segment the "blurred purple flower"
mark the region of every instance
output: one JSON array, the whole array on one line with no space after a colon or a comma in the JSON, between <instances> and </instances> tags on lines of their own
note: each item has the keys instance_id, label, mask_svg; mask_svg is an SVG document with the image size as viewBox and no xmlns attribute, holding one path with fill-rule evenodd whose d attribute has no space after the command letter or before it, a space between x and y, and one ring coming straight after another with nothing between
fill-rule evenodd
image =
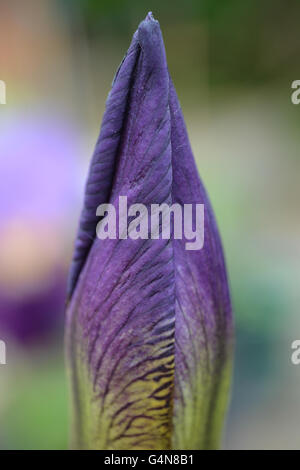
<instances>
[{"instance_id":1,"label":"blurred purple flower","mask_svg":"<svg viewBox=\"0 0 300 470\"><path fill-rule=\"evenodd\" d=\"M198 175L175 90L169 75L159 23L149 14L135 33L131 45L116 74L108 100L100 134L91 164L70 277L66 332L68 365L71 375L73 403L73 445L77 448L116 449L195 449L218 447L227 398L231 361L232 318L228 286L221 245L211 206ZM101 239L95 238L97 222L96 209L99 204L110 202L117 208L119 195L127 195L128 204L143 203L148 209L152 203L205 204L205 247L199 251L185 251L185 240Z\"/></svg>"},{"instance_id":2,"label":"blurred purple flower","mask_svg":"<svg viewBox=\"0 0 300 470\"><path fill-rule=\"evenodd\" d=\"M6 223L9 219L18 217L29 220L40 220L45 223L49 222L58 223L69 221L73 209L76 202L76 184L78 180L78 170L74 156L78 155L77 138L76 132L64 124L44 115L34 116L20 114L17 119L6 119L1 125L0 154L0 173L1 177L0 196L0 226Z\"/></svg>"},{"instance_id":3,"label":"blurred purple flower","mask_svg":"<svg viewBox=\"0 0 300 470\"><path fill-rule=\"evenodd\" d=\"M1 126L0 153L0 173L1 177L0 196L0 339L14 340L25 345L44 341L62 322L64 307L67 257L64 253L67 242L66 238L76 200L79 169L74 158L76 154L76 134L67 126L44 116L25 116L21 114L18 118L10 119L8 115Z\"/></svg>"},{"instance_id":4,"label":"blurred purple flower","mask_svg":"<svg viewBox=\"0 0 300 470\"><path fill-rule=\"evenodd\" d=\"M52 279L48 279L47 285L37 290L18 297L11 296L7 292L0 290L0 332L1 339L9 342L12 337L15 341L24 346L35 345L42 345L46 339L50 339L55 330L63 325L63 315L65 296L65 274L55 272Z\"/></svg>"}]
</instances>

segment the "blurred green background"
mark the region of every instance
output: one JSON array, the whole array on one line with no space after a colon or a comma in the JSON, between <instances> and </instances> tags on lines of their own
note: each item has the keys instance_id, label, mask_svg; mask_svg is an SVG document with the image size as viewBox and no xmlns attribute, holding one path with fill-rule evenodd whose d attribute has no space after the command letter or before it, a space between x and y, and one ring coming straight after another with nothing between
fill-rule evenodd
<instances>
[{"instance_id":1,"label":"blurred green background","mask_svg":"<svg viewBox=\"0 0 300 470\"><path fill-rule=\"evenodd\" d=\"M0 79L6 81L8 104L0 106L0 336L7 344L7 365L0 365L0 449L62 449L67 447L68 406L62 347L65 284L82 197L87 167L98 133L106 98L115 72L140 21L151 11L160 22L164 37L169 67L181 102L199 171L213 203L223 240L231 285L236 327L236 351L231 405L224 435L224 449L300 449L300 368L291 364L291 341L300 338L300 255L299 181L300 169L300 108L291 104L291 82L300 78L300 2L295 0L194 0L190 1L102 0L13 0L0 3Z\"/></svg>"}]
</instances>

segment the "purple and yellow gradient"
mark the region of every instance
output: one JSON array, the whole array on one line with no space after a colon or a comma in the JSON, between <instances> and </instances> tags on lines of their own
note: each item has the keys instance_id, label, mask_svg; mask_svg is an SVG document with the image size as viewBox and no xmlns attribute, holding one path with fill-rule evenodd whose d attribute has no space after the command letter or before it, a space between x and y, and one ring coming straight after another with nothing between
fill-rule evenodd
<instances>
[{"instance_id":1,"label":"purple and yellow gradient","mask_svg":"<svg viewBox=\"0 0 300 470\"><path fill-rule=\"evenodd\" d=\"M211 207L197 172L176 93L168 71L163 40L158 22L149 14L135 33L131 45L116 74L108 100L100 134L91 163L70 276L66 331L67 358L71 381L73 410L72 445L76 448L107 449L205 449L218 447L226 408L231 365L232 327L231 305L221 243ZM116 240L96 238L96 209L99 204L109 202L116 205L119 195L127 195L128 204L143 203L148 207L154 203L205 204L205 247L199 251L185 251L185 240Z\"/></svg>"}]
</instances>

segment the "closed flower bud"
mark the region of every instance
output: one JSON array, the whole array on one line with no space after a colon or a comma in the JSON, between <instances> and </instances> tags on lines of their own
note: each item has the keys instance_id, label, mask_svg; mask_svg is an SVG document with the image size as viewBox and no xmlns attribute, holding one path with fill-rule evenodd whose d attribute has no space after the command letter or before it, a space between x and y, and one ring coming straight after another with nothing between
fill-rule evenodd
<instances>
[{"instance_id":1,"label":"closed flower bud","mask_svg":"<svg viewBox=\"0 0 300 470\"><path fill-rule=\"evenodd\" d=\"M66 328L67 359L72 393L72 446L76 448L105 449L205 449L218 447L226 408L231 366L232 320L228 285L221 244L213 213L207 195L199 178L176 93L168 71L163 40L158 22L149 13L133 37L132 43L117 72L107 102L103 122L90 167L70 278ZM172 231L170 238L143 238L117 237L97 238L96 229L100 219L96 209L102 204L112 204L118 213L120 197L127 196L127 205L142 204L149 210L153 204L204 205L204 242L201 249L186 249L187 235L177 239Z\"/></svg>"}]
</instances>

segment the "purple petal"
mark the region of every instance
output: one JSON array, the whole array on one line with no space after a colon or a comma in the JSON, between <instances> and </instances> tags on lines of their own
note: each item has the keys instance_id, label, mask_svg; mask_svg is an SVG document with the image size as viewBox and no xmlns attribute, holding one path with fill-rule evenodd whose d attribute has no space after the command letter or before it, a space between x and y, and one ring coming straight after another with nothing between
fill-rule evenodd
<instances>
[{"instance_id":1,"label":"purple petal","mask_svg":"<svg viewBox=\"0 0 300 470\"><path fill-rule=\"evenodd\" d=\"M70 278L70 302L67 314L67 350L73 390L73 446L103 449L145 449L198 448L214 446L220 429L216 424L223 412L220 394L224 387L224 376L228 364L231 329L231 310L222 250L210 205L198 176L175 91L169 76L159 23L150 14L141 24L117 73L109 96L100 135L93 158L87 183L85 200ZM118 198L127 195L128 205L141 202L148 208L155 203L205 203L205 247L199 251L185 251L185 240L96 239L96 226L99 221L95 211L99 204L110 202L118 209Z\"/></svg>"},{"instance_id":2,"label":"purple petal","mask_svg":"<svg viewBox=\"0 0 300 470\"><path fill-rule=\"evenodd\" d=\"M84 264L95 237L95 228L98 221L96 214L96 209L99 204L108 202L110 198L115 170L117 163L117 155L121 142L121 138L123 130L129 95L137 60L140 53L140 49L135 34L131 45L118 70L114 80L112 89L108 97L102 126L90 166L89 175L86 185L84 204L80 219L73 260L69 278L68 294L71 295L73 291L81 270Z\"/></svg>"},{"instance_id":3,"label":"purple petal","mask_svg":"<svg viewBox=\"0 0 300 470\"><path fill-rule=\"evenodd\" d=\"M170 102L172 129L173 201L183 204L205 204L205 238L203 250L185 251L185 240L174 240L174 259L176 290L175 314L176 318L175 343L175 365L174 421L173 444L174 448L217 448L220 437L221 426L216 426L214 420L222 420L225 408L219 410L222 400L226 399L228 385L232 336L232 318L230 298L222 247L213 212L205 190L200 180L190 146L182 114L174 87L170 79Z\"/></svg>"}]
</instances>

